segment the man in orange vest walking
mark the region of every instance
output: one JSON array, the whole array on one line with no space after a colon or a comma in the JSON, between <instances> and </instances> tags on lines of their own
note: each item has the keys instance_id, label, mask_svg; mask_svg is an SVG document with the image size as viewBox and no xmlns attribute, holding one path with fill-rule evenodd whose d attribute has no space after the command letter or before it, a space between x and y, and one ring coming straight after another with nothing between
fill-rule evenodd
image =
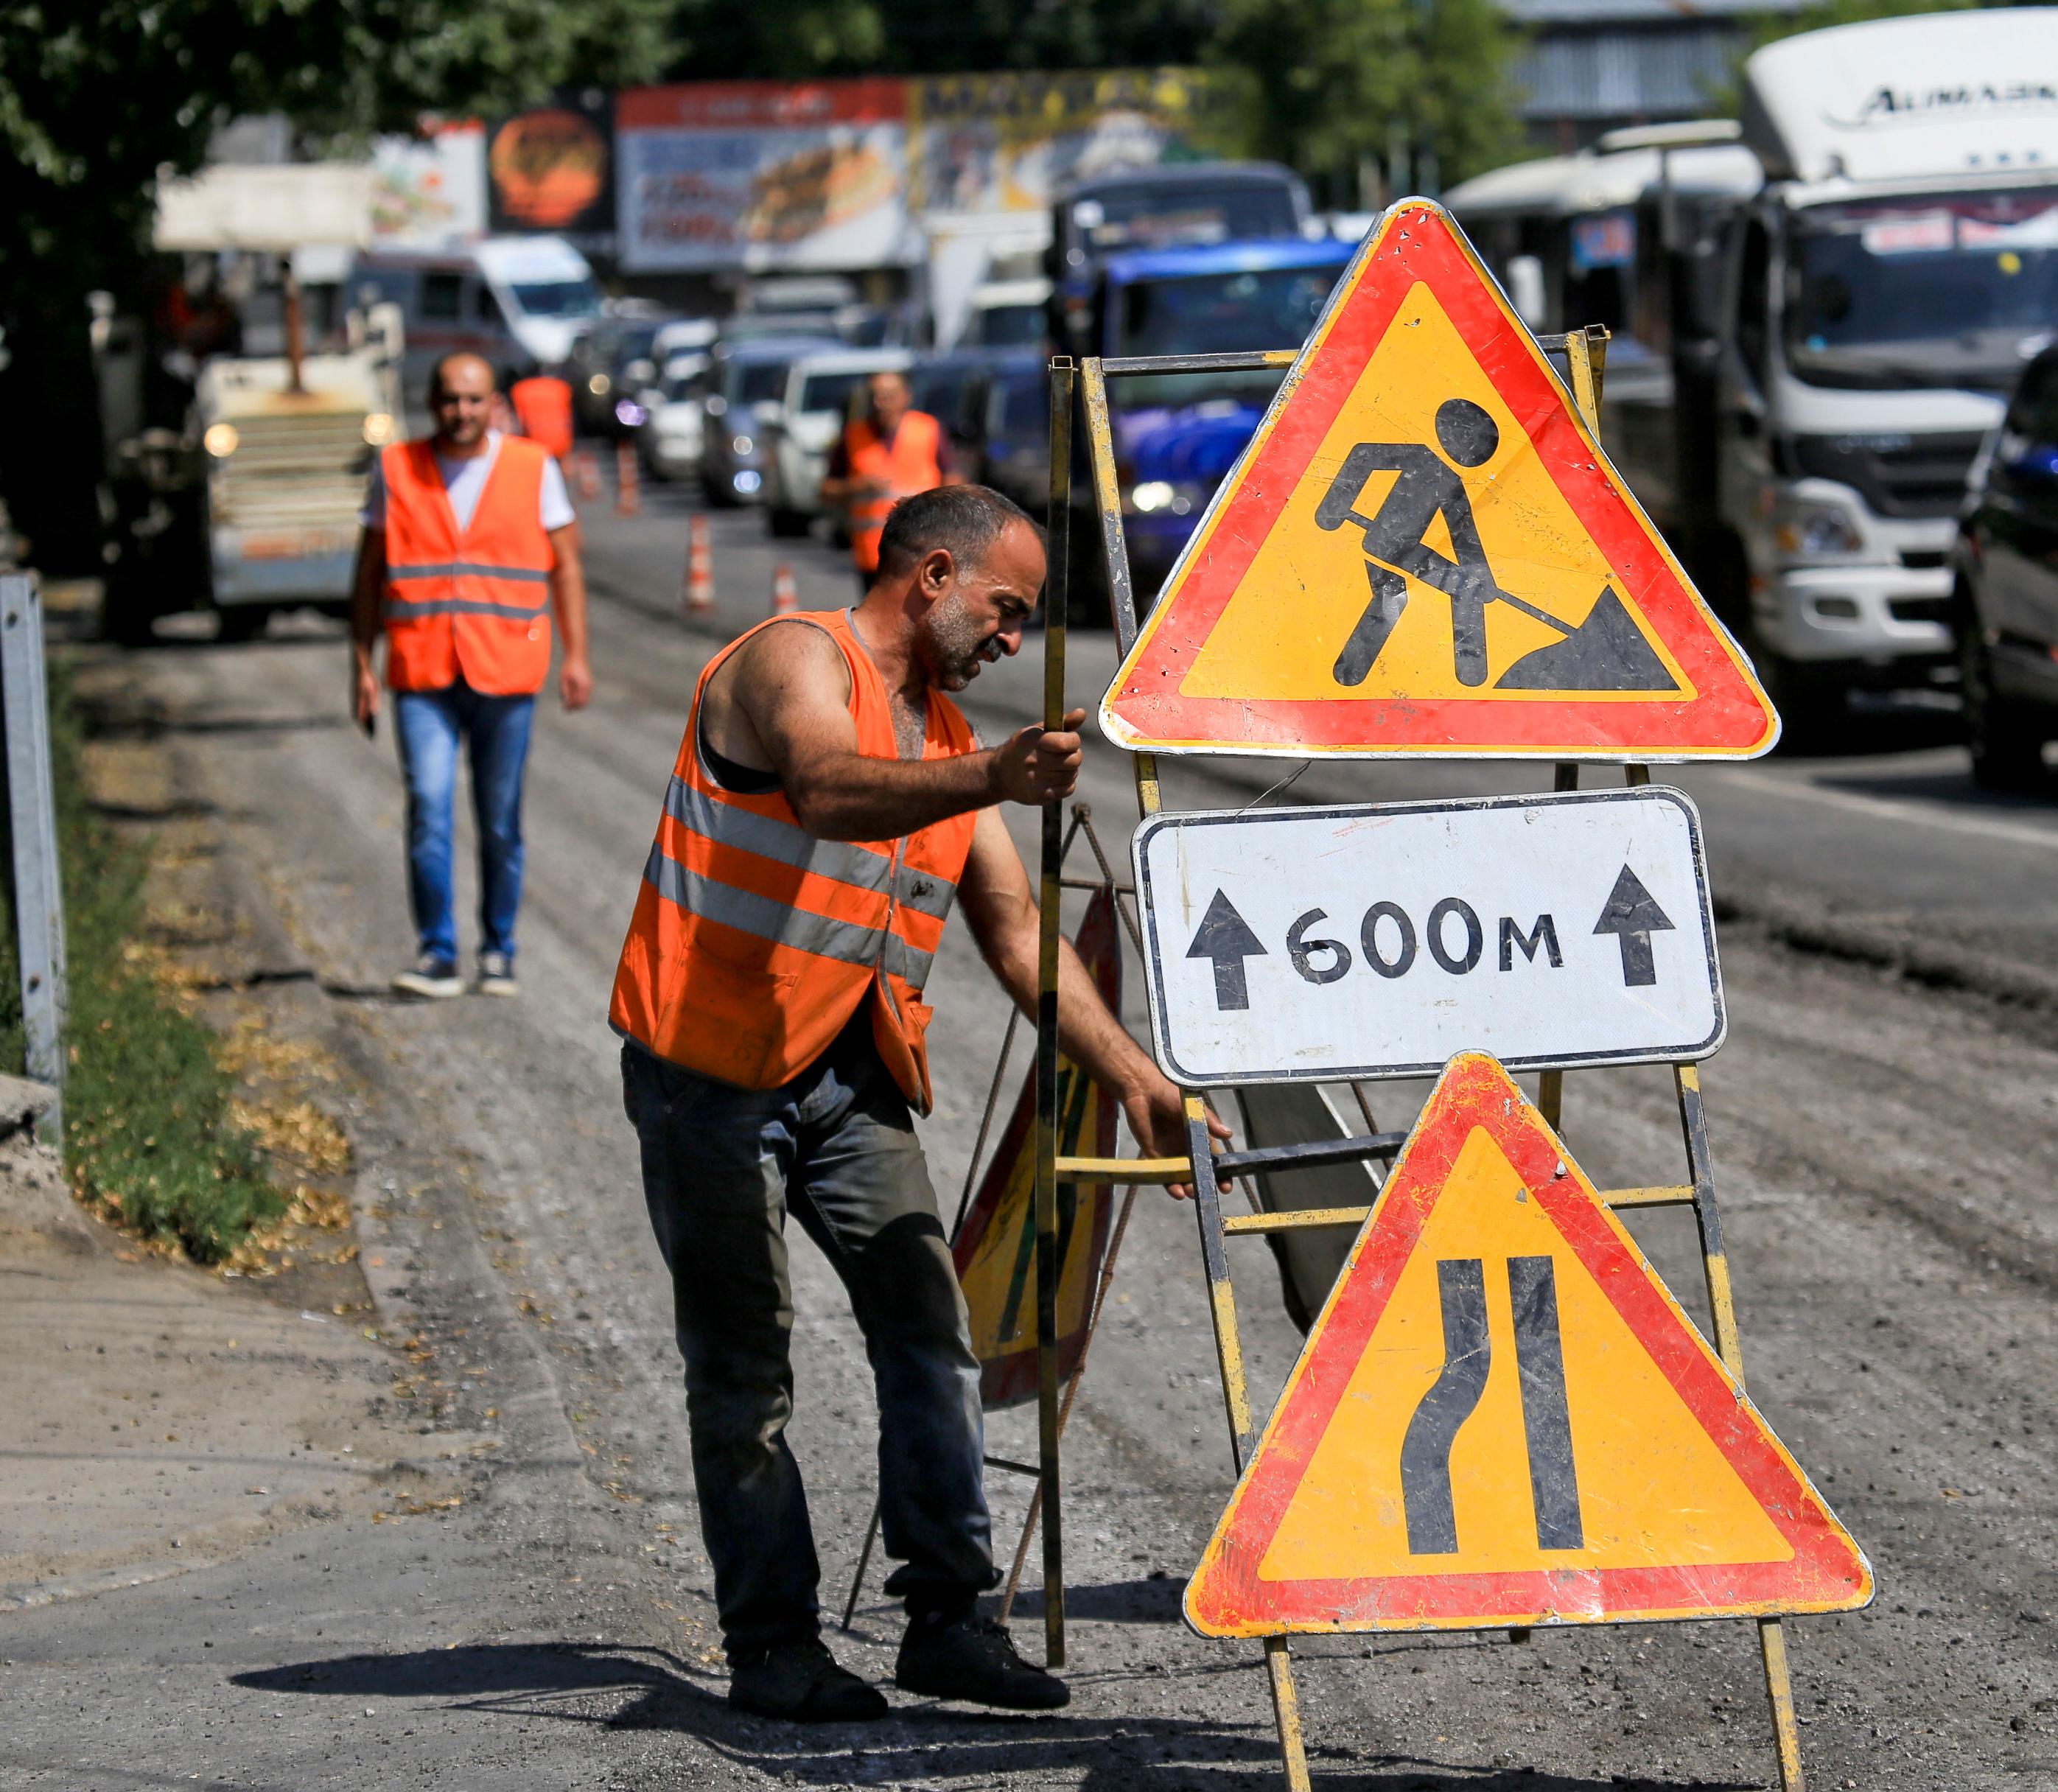
<instances>
[{"instance_id":1,"label":"man in orange vest walking","mask_svg":"<svg viewBox=\"0 0 2058 1792\"><path fill-rule=\"evenodd\" d=\"M480 860L480 992L514 995L515 929L523 865L520 799L535 697L547 679L552 653L551 610L564 638L558 691L566 709L582 709L590 698L585 592L574 513L557 463L540 444L487 427L496 386L491 366L478 356L459 352L440 361L431 375L432 438L387 447L375 463L364 515L352 608L355 717L370 734L380 705L375 647L383 631L407 802L409 890L420 956L392 980L396 991L431 999L462 995L454 906L452 824L458 752L468 743Z\"/></svg>"},{"instance_id":2,"label":"man in orange vest walking","mask_svg":"<svg viewBox=\"0 0 2058 1792\"><path fill-rule=\"evenodd\" d=\"M845 504L860 599L879 568L881 533L895 503L905 497L962 482L954 467L948 435L934 416L911 408L911 393L903 374L884 370L870 376L866 414L847 424L830 459L821 490L825 502Z\"/></svg>"},{"instance_id":3,"label":"man in orange vest walking","mask_svg":"<svg viewBox=\"0 0 2058 1792\"><path fill-rule=\"evenodd\" d=\"M836 1664L820 1639L816 1557L799 1472L784 1435L793 1402L787 1214L824 1250L848 1291L876 1379L884 1548L900 1564L886 1584L909 1612L895 1682L915 1694L1033 1710L1066 1703L1063 1683L1020 1659L1003 1628L977 1615L977 1597L996 1583L984 1489L979 1363L912 1113L931 1108L924 989L954 904L1009 996L1033 1013L1038 984L1039 911L998 805L1062 802L1077 781L1082 711L1055 733L1031 726L985 749L949 695L1019 646L1046 574L1041 531L1009 500L982 487L956 487L904 499L884 525L876 580L861 606L772 618L718 654L701 674L621 958L610 1008L653 1224L672 1277L699 1509L738 1708L797 1721L854 1721L884 1715L882 1695ZM1069 947L1060 961L1063 1048L1118 1099L1146 1154L1186 1153L1182 1097L1108 1010Z\"/></svg>"}]
</instances>

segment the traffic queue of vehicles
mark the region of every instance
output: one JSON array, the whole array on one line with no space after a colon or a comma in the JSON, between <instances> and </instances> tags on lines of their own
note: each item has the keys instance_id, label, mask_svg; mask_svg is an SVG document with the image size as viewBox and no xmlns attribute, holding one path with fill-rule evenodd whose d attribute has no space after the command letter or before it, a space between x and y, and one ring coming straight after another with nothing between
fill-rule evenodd
<instances>
[{"instance_id":1,"label":"traffic queue of vehicles","mask_svg":"<svg viewBox=\"0 0 2058 1792\"><path fill-rule=\"evenodd\" d=\"M1772 688L1792 737L1833 740L1853 689L1958 685L1982 781L2017 786L2036 775L2058 717L2058 362L2040 353L2058 335L2058 122L2032 70L2058 59L2058 12L2028 7L1891 18L1802 34L1760 49L1744 65L1740 117L1615 132L1593 150L1506 167L1455 188L1445 199L1534 329L1609 328L1603 430L1611 456ZM273 605L347 597L346 506L377 443L414 423L430 365L453 348L475 350L507 375L553 368L569 381L582 430L629 442L652 477L697 483L712 504L760 506L771 534L801 535L825 519L820 489L836 442L875 372L897 370L948 433L958 468L1040 513L1049 497L1047 356L1182 356L1298 345L1351 256L1359 231L1325 228L1291 172L1265 163L1206 163L1119 170L1074 184L1052 205L1041 278L1021 249L960 287L952 346L916 348L912 315L864 304L841 276L773 282L725 320L673 318L644 300L605 301L584 259L555 238L491 240L447 254L360 254L307 297L321 356L214 352L190 386L185 428L149 427L120 383L149 373L138 328L114 318L101 332L112 483L121 526L110 587L131 595L189 575L247 632ZM1146 605L1262 419L1280 375L1167 371L1110 383L1110 423L1136 591ZM1092 542L1083 430L1075 419L1074 544ZM1073 567L1087 620L1100 578L1096 554ZM310 510L317 459L333 501ZM148 602L110 604L146 627Z\"/></svg>"}]
</instances>

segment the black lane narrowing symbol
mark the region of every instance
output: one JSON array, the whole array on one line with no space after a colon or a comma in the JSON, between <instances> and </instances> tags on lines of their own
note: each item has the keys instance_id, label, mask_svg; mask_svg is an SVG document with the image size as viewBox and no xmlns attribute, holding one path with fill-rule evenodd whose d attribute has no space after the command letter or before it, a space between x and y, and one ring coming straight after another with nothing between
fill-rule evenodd
<instances>
[{"instance_id":1,"label":"black lane narrowing symbol","mask_svg":"<svg viewBox=\"0 0 2058 1792\"><path fill-rule=\"evenodd\" d=\"M1459 1431L1476 1408L1488 1384L1492 1361L1482 1259L1441 1259L1437 1265L1445 1356L1442 1369L1410 1419L1400 1452L1400 1477L1409 1552L1417 1555L1453 1554L1459 1549L1448 1459ZM1583 1548L1583 1534L1568 1413L1553 1264L1549 1256L1509 1258L1507 1261L1523 1413L1539 1548L1574 1551Z\"/></svg>"},{"instance_id":2,"label":"black lane narrowing symbol","mask_svg":"<svg viewBox=\"0 0 2058 1792\"><path fill-rule=\"evenodd\" d=\"M1450 1258L1437 1262L1445 1357L1441 1371L1412 1416L1404 1436L1400 1456L1400 1478L1411 1554L1453 1553L1458 1549L1448 1460L1457 1432L1484 1393L1491 1365L1491 1351L1481 1260Z\"/></svg>"},{"instance_id":3,"label":"black lane narrowing symbol","mask_svg":"<svg viewBox=\"0 0 2058 1792\"><path fill-rule=\"evenodd\" d=\"M1498 602L1548 626L1563 638L1521 656L1494 682L1496 689L1548 691L1675 690L1676 685L1610 582L1580 624L1570 624L1500 586L1482 544L1460 470L1481 467L1500 448L1499 427L1482 406L1455 397L1439 407L1433 427L1443 457L1420 443L1361 443L1353 447L1318 503L1315 520L1326 531L1353 523L1362 531L1371 600L1334 663L1333 677L1340 685L1353 688L1365 681L1408 604L1408 576L1451 600L1455 677L1464 687L1481 687L1488 681L1487 609ZM1368 480L1380 471L1398 475L1373 515L1356 508ZM1427 544L1426 532L1440 514L1456 558L1450 558Z\"/></svg>"}]
</instances>

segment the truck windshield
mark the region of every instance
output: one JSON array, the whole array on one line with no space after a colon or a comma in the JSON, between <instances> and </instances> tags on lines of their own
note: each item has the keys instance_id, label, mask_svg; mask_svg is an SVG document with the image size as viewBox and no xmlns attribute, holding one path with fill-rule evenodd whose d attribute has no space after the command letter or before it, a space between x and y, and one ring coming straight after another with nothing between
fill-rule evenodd
<instances>
[{"instance_id":1,"label":"truck windshield","mask_svg":"<svg viewBox=\"0 0 2058 1792\"><path fill-rule=\"evenodd\" d=\"M513 284L509 290L522 312L532 317L576 317L598 315L601 307L598 289L590 278Z\"/></svg>"},{"instance_id":2,"label":"truck windshield","mask_svg":"<svg viewBox=\"0 0 2058 1792\"><path fill-rule=\"evenodd\" d=\"M1075 202L1071 221L1091 260L1130 248L1152 248L1299 236L1301 222L1293 189L1283 182L1277 185L1242 184L1213 188L1202 184L1170 185L1151 184L1106 189Z\"/></svg>"},{"instance_id":3,"label":"truck windshield","mask_svg":"<svg viewBox=\"0 0 2058 1792\"><path fill-rule=\"evenodd\" d=\"M1124 356L1214 353L1298 348L1309 333L1341 269L1332 266L1311 269L1291 268L1137 281L1119 291L1114 353ZM1261 406L1277 388L1281 373L1260 370L1250 373L1151 375L1122 382L1118 395L1123 407L1194 403L1225 398Z\"/></svg>"},{"instance_id":4,"label":"truck windshield","mask_svg":"<svg viewBox=\"0 0 2058 1792\"><path fill-rule=\"evenodd\" d=\"M2041 347L2058 321L2058 188L1811 207L1794 216L1786 305L1789 349L1794 372L1818 385L1881 388L1940 386L2005 390L2019 372L2025 344Z\"/></svg>"}]
</instances>

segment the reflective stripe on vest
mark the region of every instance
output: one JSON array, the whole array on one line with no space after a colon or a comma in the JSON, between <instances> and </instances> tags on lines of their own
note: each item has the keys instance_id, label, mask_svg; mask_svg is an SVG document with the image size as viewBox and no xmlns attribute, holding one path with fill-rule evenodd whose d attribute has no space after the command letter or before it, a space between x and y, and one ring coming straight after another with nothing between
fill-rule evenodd
<instances>
[{"instance_id":1,"label":"reflective stripe on vest","mask_svg":"<svg viewBox=\"0 0 2058 1792\"><path fill-rule=\"evenodd\" d=\"M850 521L853 554L858 568L868 571L876 570L883 526L899 499L941 485L941 426L929 414L912 410L904 414L889 446L868 419L859 419L846 427L845 444L852 477L884 484L884 492L858 496L852 504Z\"/></svg>"},{"instance_id":2,"label":"reflective stripe on vest","mask_svg":"<svg viewBox=\"0 0 2058 1792\"><path fill-rule=\"evenodd\" d=\"M665 801L618 972L610 1012L614 1026L661 1057L705 1075L748 1088L774 1088L805 1071L868 999L880 1054L910 1102L927 1112L930 1093L924 1035L929 1011L920 1001L970 849L975 815L952 817L896 842L826 841L807 832L782 794L746 795L724 790L705 770L697 747L701 706L708 681L741 640L704 670ZM822 628L838 644L849 670L859 750L870 757L898 758L889 694L845 612L775 618L760 627L797 623ZM970 725L948 699L932 696L924 756L943 757L976 750Z\"/></svg>"},{"instance_id":3,"label":"reflective stripe on vest","mask_svg":"<svg viewBox=\"0 0 2058 1792\"><path fill-rule=\"evenodd\" d=\"M540 521L541 484L546 457L536 443L511 437L502 439L470 523L460 533L429 442L396 444L381 451L387 504L385 621L388 681L397 691L447 689L460 679L485 694L522 694L541 689L550 658L550 582L555 553Z\"/></svg>"}]
</instances>

